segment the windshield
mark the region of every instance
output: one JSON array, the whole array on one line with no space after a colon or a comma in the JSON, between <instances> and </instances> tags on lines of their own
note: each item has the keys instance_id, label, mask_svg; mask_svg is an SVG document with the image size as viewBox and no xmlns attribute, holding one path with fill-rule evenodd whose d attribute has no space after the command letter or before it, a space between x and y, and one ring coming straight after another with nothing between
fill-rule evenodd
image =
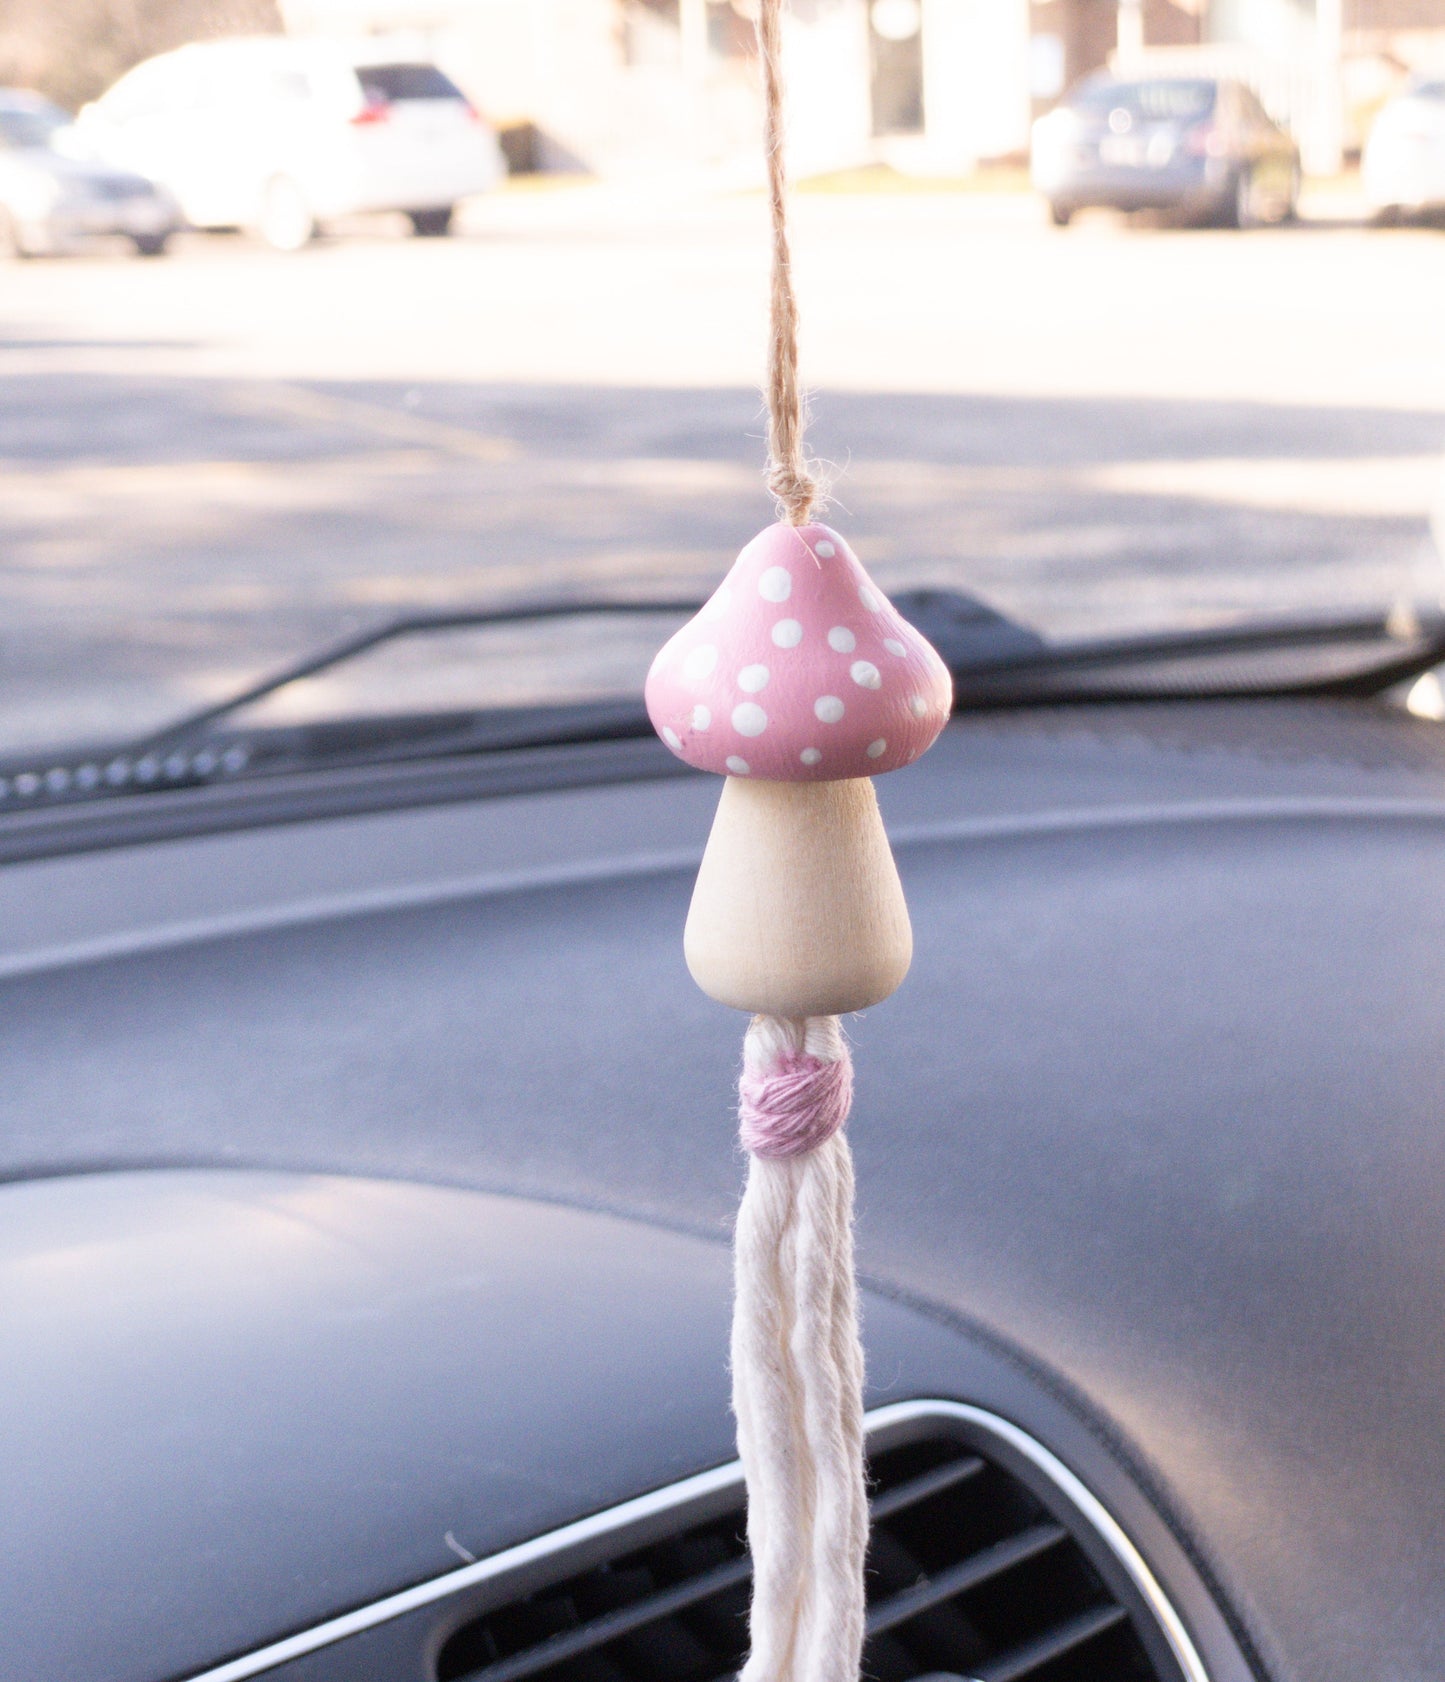
<instances>
[{"instance_id":1,"label":"windshield","mask_svg":"<svg viewBox=\"0 0 1445 1682\"><path fill-rule=\"evenodd\" d=\"M1087 83L1070 96L1067 104L1078 110L1102 115L1112 110L1122 110L1145 120L1195 120L1208 116L1215 106L1217 90L1215 82L1199 80L1158 80L1131 82L1104 79Z\"/></svg>"},{"instance_id":2,"label":"windshield","mask_svg":"<svg viewBox=\"0 0 1445 1682\"><path fill-rule=\"evenodd\" d=\"M358 67L357 76L369 101L459 100L464 97L460 89L435 66L427 64L377 64Z\"/></svg>"},{"instance_id":3,"label":"windshield","mask_svg":"<svg viewBox=\"0 0 1445 1682\"><path fill-rule=\"evenodd\" d=\"M762 476L768 239L751 12L744 1L578 0L574 31L557 10L434 0L422 30L358 39L416 9L230 0L142 8L122 41L83 0L51 0L5 31L0 79L76 111L92 186L1 203L0 268L0 759L58 746L132 742L392 617L547 600L702 600L774 510ZM947 589L976 599L1044 642L1378 615L1406 625L1441 613L1445 445L1445 208L1404 149L1367 151L1375 116L1445 45L1445 25L1334 44L1335 101L1316 98L1320 44L1307 29L1295 51L1265 42L1250 5L1178 9L1169 40L1150 6L1142 44L1118 36L1112 7L973 8L950 36L927 6L796 6L790 26L791 225L812 453L830 490L826 515L888 592ZM513 624L380 648L256 709L272 722L634 697L667 618ZM315 97L255 146L257 66L303 67ZM1207 122L1218 90L1247 85L1277 128L1248 138ZM1143 120L1099 127L1048 121L1063 103ZM100 97L146 60L144 108ZM863 33L846 52L833 25L845 12Z\"/></svg>"},{"instance_id":4,"label":"windshield","mask_svg":"<svg viewBox=\"0 0 1445 1682\"><path fill-rule=\"evenodd\" d=\"M68 114L57 109L40 106L23 108L0 105L0 142L4 147L19 149L49 147L59 131L69 126L71 120Z\"/></svg>"}]
</instances>

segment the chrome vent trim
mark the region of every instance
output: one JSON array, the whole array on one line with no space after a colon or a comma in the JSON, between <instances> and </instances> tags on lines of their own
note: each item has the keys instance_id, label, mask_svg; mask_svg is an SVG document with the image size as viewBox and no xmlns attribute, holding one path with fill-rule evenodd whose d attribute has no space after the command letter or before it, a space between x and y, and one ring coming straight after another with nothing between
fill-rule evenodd
<instances>
[{"instance_id":1,"label":"chrome vent trim","mask_svg":"<svg viewBox=\"0 0 1445 1682\"><path fill-rule=\"evenodd\" d=\"M571 1571L615 1553L617 1539L637 1547L669 1533L671 1514L687 1508L691 1523L735 1508L742 1485L741 1465L733 1462L614 1507L291 1636L193 1677L191 1682L240 1682L427 1607L511 1580L523 1585L546 1571L548 1562L566 1556ZM1010 1421L970 1404L924 1399L882 1407L867 1415L868 1438L881 1450L909 1439L931 1423L968 1425L1012 1449L1071 1505L1092 1529L1153 1619L1184 1682L1210 1682L1210 1677L1178 1613L1141 1554L1102 1503L1048 1448ZM882 1631L967 1588L972 1573L1006 1569L1009 1560L987 1561L975 1556L870 1606L869 1632ZM956 1461L881 1495L874 1504L876 1517L923 1497L917 1486L931 1476L953 1483L984 1464ZM1000 1545L1024 1559L1029 1549L1047 1550L1069 1534L1063 1526L1042 1523ZM1102 1608L1082 1614L1079 1624L1059 1631L1078 1642L1128 1617L1123 1607ZM719 1580L707 1592L724 1587L722 1576L744 1582L748 1573L731 1563L718 1568Z\"/></svg>"}]
</instances>

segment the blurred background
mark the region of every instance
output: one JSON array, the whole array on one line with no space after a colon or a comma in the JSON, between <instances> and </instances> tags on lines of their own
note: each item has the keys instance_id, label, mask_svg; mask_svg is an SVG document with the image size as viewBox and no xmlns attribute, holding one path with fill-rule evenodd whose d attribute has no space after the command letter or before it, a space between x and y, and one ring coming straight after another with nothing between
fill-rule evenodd
<instances>
[{"instance_id":1,"label":"blurred background","mask_svg":"<svg viewBox=\"0 0 1445 1682\"><path fill-rule=\"evenodd\" d=\"M404 612L550 596L704 592L771 512L761 482L766 236L750 0L0 0L0 753L124 739L226 694L322 642ZM833 520L887 587L949 584L1055 637L1363 610L1439 612L1445 580L1445 0L793 0L785 26L796 251L815 448L833 482ZM599 637L457 639L339 673L272 706L359 710L624 688L639 679L649 640Z\"/></svg>"}]
</instances>

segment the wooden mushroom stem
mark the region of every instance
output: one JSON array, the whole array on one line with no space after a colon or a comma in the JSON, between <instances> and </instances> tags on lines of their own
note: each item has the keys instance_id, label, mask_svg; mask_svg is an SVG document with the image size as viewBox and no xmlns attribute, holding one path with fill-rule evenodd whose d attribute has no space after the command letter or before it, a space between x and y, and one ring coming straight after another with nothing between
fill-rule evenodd
<instances>
[{"instance_id":1,"label":"wooden mushroom stem","mask_svg":"<svg viewBox=\"0 0 1445 1682\"><path fill-rule=\"evenodd\" d=\"M684 936L685 961L698 985L718 1002L753 1013L793 1018L838 1015L866 1008L892 995L907 974L912 954L912 933L902 889L870 779L799 783L728 777L724 787L694 891Z\"/></svg>"}]
</instances>

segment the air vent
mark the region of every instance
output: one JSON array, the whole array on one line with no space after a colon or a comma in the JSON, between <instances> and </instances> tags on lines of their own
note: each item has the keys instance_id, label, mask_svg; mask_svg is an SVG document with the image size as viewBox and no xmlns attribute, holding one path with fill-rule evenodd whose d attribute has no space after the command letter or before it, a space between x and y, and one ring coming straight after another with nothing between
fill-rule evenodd
<instances>
[{"instance_id":1,"label":"air vent","mask_svg":"<svg viewBox=\"0 0 1445 1682\"><path fill-rule=\"evenodd\" d=\"M876 1448L871 1460L873 1527L869 1561L869 1619L864 1674L872 1682L1179 1682L1183 1675L1145 1601L1105 1582L1107 1546L1065 1498L1007 1465L1008 1453L936 1426L931 1433ZM680 1509L673 1532L559 1579L463 1625L441 1646L436 1682L727 1682L745 1656L749 1571L740 1500L730 1511L694 1522Z\"/></svg>"}]
</instances>

